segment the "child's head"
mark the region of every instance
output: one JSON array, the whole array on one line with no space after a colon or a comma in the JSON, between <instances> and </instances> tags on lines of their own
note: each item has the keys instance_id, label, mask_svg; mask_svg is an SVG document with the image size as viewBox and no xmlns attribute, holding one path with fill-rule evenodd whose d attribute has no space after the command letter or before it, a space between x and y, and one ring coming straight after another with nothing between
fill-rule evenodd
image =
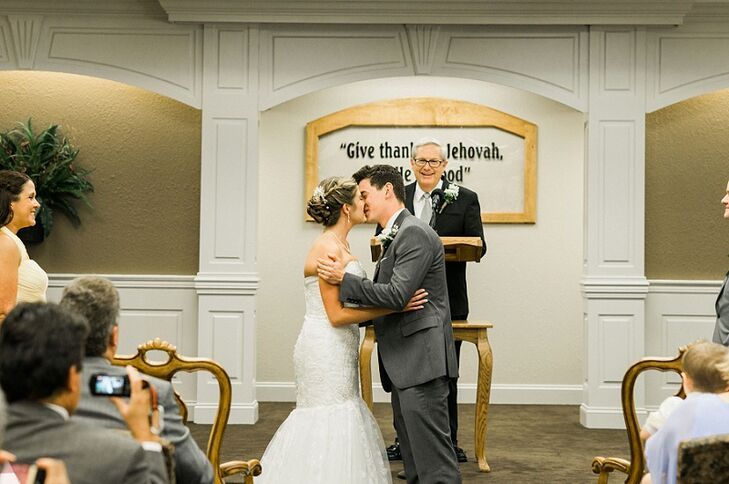
<instances>
[{"instance_id":1,"label":"child's head","mask_svg":"<svg viewBox=\"0 0 729 484\"><path fill-rule=\"evenodd\" d=\"M729 386L729 348L719 344L700 341L689 347L683 356L682 363L684 376L684 384L686 392L720 393L726 391Z\"/></svg>"}]
</instances>

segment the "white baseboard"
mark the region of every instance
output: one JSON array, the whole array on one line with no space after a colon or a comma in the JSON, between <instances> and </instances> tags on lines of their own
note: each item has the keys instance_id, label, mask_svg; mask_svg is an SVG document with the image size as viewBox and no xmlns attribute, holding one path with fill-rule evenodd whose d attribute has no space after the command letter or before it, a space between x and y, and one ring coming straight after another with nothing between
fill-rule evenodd
<instances>
[{"instance_id":1,"label":"white baseboard","mask_svg":"<svg viewBox=\"0 0 729 484\"><path fill-rule=\"evenodd\" d=\"M580 422L584 427L594 429L625 429L624 419L621 407L592 407L582 404L580 407ZM640 422L644 421L647 414L647 410L638 408L640 409L636 409L637 416Z\"/></svg>"},{"instance_id":2,"label":"white baseboard","mask_svg":"<svg viewBox=\"0 0 729 484\"><path fill-rule=\"evenodd\" d=\"M255 424L258 420L258 415L259 409L258 400L251 403L243 404L232 404L228 424ZM190 420L200 424L212 424L216 416L218 409L218 404L195 404L197 405L187 407L191 410Z\"/></svg>"},{"instance_id":3,"label":"white baseboard","mask_svg":"<svg viewBox=\"0 0 729 484\"><path fill-rule=\"evenodd\" d=\"M492 384L490 404L525 404L548 405L579 405L582 401L582 385L541 385L519 384ZM295 386L293 382L256 382L256 394L259 401L272 402L295 402ZM476 384L459 384L458 402L466 404L475 404L476 398ZM386 403L390 401L390 396L382 388L381 384L377 383L373 387L373 400L378 403Z\"/></svg>"}]
</instances>

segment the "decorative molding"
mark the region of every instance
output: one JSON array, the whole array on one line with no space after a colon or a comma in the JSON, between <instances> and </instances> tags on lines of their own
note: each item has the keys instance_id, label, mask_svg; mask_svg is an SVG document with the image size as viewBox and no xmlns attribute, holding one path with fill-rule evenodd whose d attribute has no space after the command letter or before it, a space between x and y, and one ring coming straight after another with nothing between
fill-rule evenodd
<instances>
[{"instance_id":1,"label":"decorative molding","mask_svg":"<svg viewBox=\"0 0 729 484\"><path fill-rule=\"evenodd\" d=\"M21 15L15 16L11 14L8 18L14 44L14 49L18 67L22 69L29 69L33 67L40 36L43 19L43 16Z\"/></svg>"},{"instance_id":2,"label":"decorative molding","mask_svg":"<svg viewBox=\"0 0 729 484\"><path fill-rule=\"evenodd\" d=\"M643 277L584 277L580 282L584 296L589 299L645 299L649 289L649 282Z\"/></svg>"},{"instance_id":3,"label":"decorative molding","mask_svg":"<svg viewBox=\"0 0 729 484\"><path fill-rule=\"evenodd\" d=\"M587 31L583 28L547 28L524 30L486 29L463 26L443 28L439 35L432 74L453 77L462 77L487 81L523 89L555 100L581 111L587 111L588 76L588 45Z\"/></svg>"},{"instance_id":4,"label":"decorative molding","mask_svg":"<svg viewBox=\"0 0 729 484\"><path fill-rule=\"evenodd\" d=\"M165 13L156 0L119 0L109 1L87 0L66 0L62 1L52 0L0 0L0 12L7 14L25 14L30 13L42 15L99 15L123 17L139 16L165 18Z\"/></svg>"},{"instance_id":5,"label":"decorative molding","mask_svg":"<svg viewBox=\"0 0 729 484\"><path fill-rule=\"evenodd\" d=\"M695 2L691 0L636 0L628 2L618 2L607 0L594 0L587 2L575 2L567 0L544 2L536 2L532 0L452 0L447 2L408 0L347 0L333 1L257 0L242 2L235 0L208 0L204 2L193 0L158 0L172 22L228 22L261 23L415 24L529 25L680 25Z\"/></svg>"},{"instance_id":6,"label":"decorative molding","mask_svg":"<svg viewBox=\"0 0 729 484\"><path fill-rule=\"evenodd\" d=\"M412 60L416 75L426 74L430 74L434 63L436 48L440 27L431 25L407 25L406 28Z\"/></svg>"},{"instance_id":7,"label":"decorative molding","mask_svg":"<svg viewBox=\"0 0 729 484\"><path fill-rule=\"evenodd\" d=\"M147 289L195 289L195 276L189 275L137 275L115 274L100 274L100 276L108 279L118 288ZM58 273L49 274L49 288L64 288L71 280L86 274Z\"/></svg>"},{"instance_id":8,"label":"decorative molding","mask_svg":"<svg viewBox=\"0 0 729 484\"><path fill-rule=\"evenodd\" d=\"M648 280L649 284L648 292L652 294L707 294L716 296L721 288L723 280Z\"/></svg>"},{"instance_id":9,"label":"decorative molding","mask_svg":"<svg viewBox=\"0 0 729 484\"><path fill-rule=\"evenodd\" d=\"M490 399L490 404L579 405L582 400L582 385L554 384L492 384ZM296 398L295 382L285 381L287 382L256 382L257 401L268 402L295 402ZM458 402L462 404L476 404L476 383L458 383ZM377 403L390 403L390 394L383 390L381 383L374 383L373 388L373 401Z\"/></svg>"},{"instance_id":10,"label":"decorative molding","mask_svg":"<svg viewBox=\"0 0 729 484\"><path fill-rule=\"evenodd\" d=\"M376 25L366 26L281 26L262 28L260 42L260 88L259 109L263 110L299 96L333 86L361 80L398 76L411 76L413 72L407 35L404 27Z\"/></svg>"},{"instance_id":11,"label":"decorative molding","mask_svg":"<svg viewBox=\"0 0 729 484\"><path fill-rule=\"evenodd\" d=\"M38 60L40 66L62 66L70 72L109 78L157 91L186 103L199 107L201 82L200 63L200 48L201 38L199 30L182 27L174 28L125 28L121 27L103 28L53 26L48 29ZM124 45L125 49L119 49L118 45Z\"/></svg>"},{"instance_id":12,"label":"decorative molding","mask_svg":"<svg viewBox=\"0 0 729 484\"><path fill-rule=\"evenodd\" d=\"M219 273L204 273L200 272L194 279L194 287L198 294L213 295L219 294L240 295L255 295L259 287L260 280L257 273L243 273L239 274Z\"/></svg>"},{"instance_id":13,"label":"decorative molding","mask_svg":"<svg viewBox=\"0 0 729 484\"><path fill-rule=\"evenodd\" d=\"M729 87L729 31L726 24L717 26L705 26L701 30L686 28L675 31L660 30L650 33L647 42L648 103L646 111L651 112L689 98Z\"/></svg>"}]
</instances>

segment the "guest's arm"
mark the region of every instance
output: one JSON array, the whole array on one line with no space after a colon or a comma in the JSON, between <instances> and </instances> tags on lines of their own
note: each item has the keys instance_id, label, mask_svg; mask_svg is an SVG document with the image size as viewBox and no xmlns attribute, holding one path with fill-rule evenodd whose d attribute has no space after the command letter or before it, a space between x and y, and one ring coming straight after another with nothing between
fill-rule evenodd
<instances>
[{"instance_id":1,"label":"guest's arm","mask_svg":"<svg viewBox=\"0 0 729 484\"><path fill-rule=\"evenodd\" d=\"M16 304L18 284L18 269L20 262L20 254L18 248L12 240L4 234L0 234L0 321L3 320Z\"/></svg>"}]
</instances>

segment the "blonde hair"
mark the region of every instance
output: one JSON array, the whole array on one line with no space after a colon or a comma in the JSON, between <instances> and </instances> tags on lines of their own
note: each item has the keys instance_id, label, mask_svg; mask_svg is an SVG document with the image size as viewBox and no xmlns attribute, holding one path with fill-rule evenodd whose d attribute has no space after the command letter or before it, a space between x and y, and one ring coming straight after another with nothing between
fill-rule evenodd
<instances>
[{"instance_id":1,"label":"blonde hair","mask_svg":"<svg viewBox=\"0 0 729 484\"><path fill-rule=\"evenodd\" d=\"M729 348L719 344L702 341L698 341L689 347L683 356L682 361L683 370L693 381L695 391L709 393L717 393L725 391L729 385Z\"/></svg>"},{"instance_id":2,"label":"blonde hair","mask_svg":"<svg viewBox=\"0 0 729 484\"><path fill-rule=\"evenodd\" d=\"M307 213L317 222L327 227L335 225L339 219L342 205L352 205L358 190L358 186L354 179L342 177L330 177L321 181L315 189L313 194L307 203Z\"/></svg>"}]
</instances>

